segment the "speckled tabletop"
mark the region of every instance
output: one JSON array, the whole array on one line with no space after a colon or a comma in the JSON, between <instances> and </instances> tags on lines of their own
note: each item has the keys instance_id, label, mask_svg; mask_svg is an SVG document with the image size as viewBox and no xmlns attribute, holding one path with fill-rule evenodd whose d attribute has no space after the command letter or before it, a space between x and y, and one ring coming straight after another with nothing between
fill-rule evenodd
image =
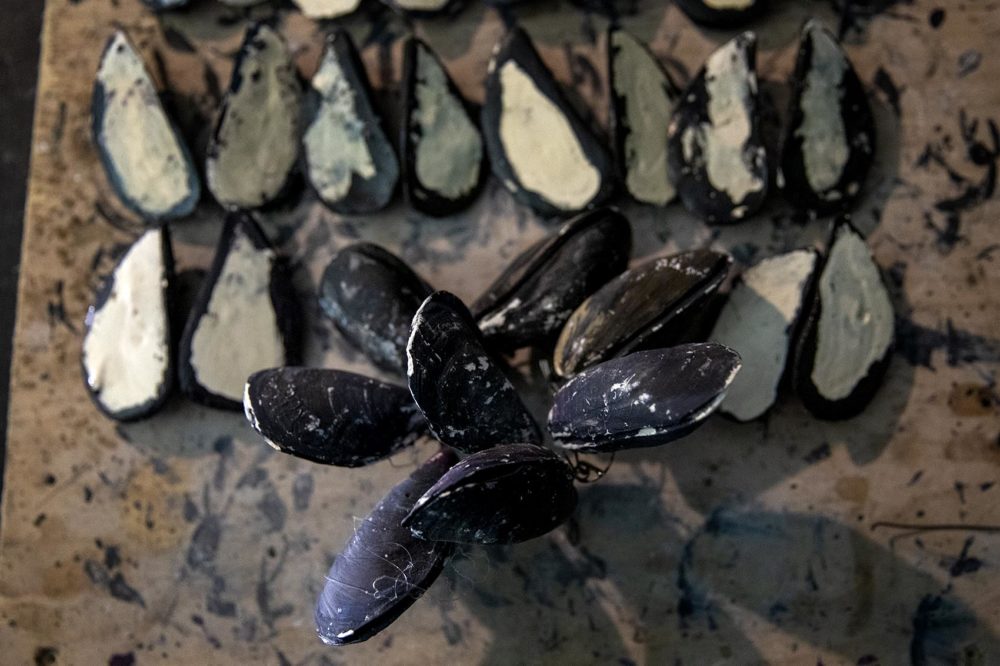
<instances>
[{"instance_id":1,"label":"speckled tabletop","mask_svg":"<svg viewBox=\"0 0 1000 666\"><path fill-rule=\"evenodd\" d=\"M325 648L315 639L311 609L329 563L376 500L435 448L429 442L366 469L321 468L274 452L249 430L241 415L199 409L178 399L149 421L120 427L100 416L87 397L78 369L82 319L98 283L137 228L111 196L89 141L90 86L102 47L115 22L125 27L166 86L197 149L241 37L245 14L205 0L189 13L155 18L136 0L49 0L47 6L17 321L0 565L0 662L13 664L440 663L1000 663L1000 403L995 382L1000 369L999 202L993 197L999 156L1000 11L991 3L882 2L883 12L846 20L848 50L872 96L879 128L878 163L855 218L889 278L898 315L898 348L884 386L865 414L845 423L816 422L794 398L783 398L764 422L740 425L716 417L693 436L666 447L619 454L606 478L583 489L574 522L549 536L510 548L471 548L450 562L438 583L398 622L368 643L344 649ZM313 285L334 249L360 237L397 251L434 285L472 299L507 261L548 229L493 182L472 210L454 219L425 220L397 204L378 216L346 219L327 213L311 198L263 214L265 228L299 265L296 277L309 313L309 362L372 372L315 311ZM826 221L804 222L777 203L739 226L712 230L677 207L624 206L636 229L636 257L707 244L729 250L742 263L825 238ZM565 3L539 2L513 10L551 66L600 125L606 120L602 32L607 20ZM478 101L488 56L504 25L495 11L473 1L460 15L411 25L440 53L465 94ZM677 79L686 80L727 33L702 31L667 3L641 0L621 22L651 44ZM762 88L774 108L783 109L798 25L811 13L837 26L830 2L781 2L753 27L760 32ZM387 97L397 83L399 42L407 27L374 8L344 21L362 45L370 76ZM207 200L193 219L173 224L180 269L205 267L222 217ZM322 28L288 9L263 5L248 14L277 16L304 76L316 68ZM545 415L544 394L534 392L536 414Z\"/></svg>"}]
</instances>

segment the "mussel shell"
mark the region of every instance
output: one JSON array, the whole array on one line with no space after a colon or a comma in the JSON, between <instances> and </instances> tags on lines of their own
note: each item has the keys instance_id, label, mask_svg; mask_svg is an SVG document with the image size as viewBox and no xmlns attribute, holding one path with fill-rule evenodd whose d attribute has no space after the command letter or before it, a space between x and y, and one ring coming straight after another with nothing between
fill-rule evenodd
<instances>
[{"instance_id":1,"label":"mussel shell","mask_svg":"<svg viewBox=\"0 0 1000 666\"><path fill-rule=\"evenodd\" d=\"M709 336L710 340L731 347L743 357L743 368L729 389L718 411L741 421L753 420L763 415L776 402L779 387L787 373L793 344L810 303L810 297L820 261L817 251L810 249L801 249L764 259L745 271L731 292Z\"/></svg>"},{"instance_id":2,"label":"mussel shell","mask_svg":"<svg viewBox=\"0 0 1000 666\"><path fill-rule=\"evenodd\" d=\"M864 410L879 388L889 367L895 340L895 315L888 289L863 235L845 219L835 224L826 259L818 277L810 310L797 346L793 379L796 391L807 409L817 417L832 420L851 418Z\"/></svg>"},{"instance_id":3,"label":"mussel shell","mask_svg":"<svg viewBox=\"0 0 1000 666\"><path fill-rule=\"evenodd\" d=\"M668 158L669 174L685 207L710 223L732 223L745 219L759 209L766 197L770 181L766 149L761 129L756 70L756 36L751 32L746 32L729 41L713 53L683 93L672 117L668 135Z\"/></svg>"},{"instance_id":4,"label":"mussel shell","mask_svg":"<svg viewBox=\"0 0 1000 666\"><path fill-rule=\"evenodd\" d=\"M293 0L294 3L306 17L317 19L330 19L348 15L356 10L361 3L361 0Z\"/></svg>"},{"instance_id":5,"label":"mussel shell","mask_svg":"<svg viewBox=\"0 0 1000 666\"><path fill-rule=\"evenodd\" d=\"M383 122L372 100L373 96L364 65L348 32L337 27L329 33L318 68L311 81L304 99L301 160L309 184L324 205L339 214L366 214L381 210L390 202L395 191L400 170L395 151L384 129Z\"/></svg>"},{"instance_id":6,"label":"mussel shell","mask_svg":"<svg viewBox=\"0 0 1000 666\"><path fill-rule=\"evenodd\" d=\"M742 25L762 14L768 4L767 0L747 0L744 7L734 6L730 3L721 3L728 6L718 7L710 0L675 0L676 3L692 21L701 25L720 28L730 28Z\"/></svg>"},{"instance_id":7,"label":"mussel shell","mask_svg":"<svg viewBox=\"0 0 1000 666\"><path fill-rule=\"evenodd\" d=\"M174 267L168 225L148 230L130 246L105 281L88 311L81 353L81 366L88 391L94 402L105 415L120 421L131 421L146 417L158 411L166 402L175 384L175 353L172 331Z\"/></svg>"},{"instance_id":8,"label":"mussel shell","mask_svg":"<svg viewBox=\"0 0 1000 666\"><path fill-rule=\"evenodd\" d=\"M549 417L548 428L558 446L571 450L601 452L660 445L683 437L702 424L720 403L741 366L740 356L730 348L714 343L694 343L671 348L644 351L608 361L584 371L565 384L557 393Z\"/></svg>"},{"instance_id":9,"label":"mussel shell","mask_svg":"<svg viewBox=\"0 0 1000 666\"><path fill-rule=\"evenodd\" d=\"M477 544L517 543L545 534L566 520L575 508L577 499L571 468L559 457L547 449L529 444L514 444L500 446L470 455L456 465L418 499L412 511L402 521L416 536L436 542L440 541Z\"/></svg>"},{"instance_id":10,"label":"mussel shell","mask_svg":"<svg viewBox=\"0 0 1000 666\"><path fill-rule=\"evenodd\" d=\"M263 206L290 192L296 171L301 93L297 72L287 45L281 35L267 24L257 23L248 28L233 67L231 79L219 110L209 143L206 160L206 179L209 190L222 206L229 209L245 209Z\"/></svg>"},{"instance_id":11,"label":"mussel shell","mask_svg":"<svg viewBox=\"0 0 1000 666\"><path fill-rule=\"evenodd\" d=\"M341 248L325 269L319 288L319 303L323 311L351 343L363 351L370 360L380 367L402 374L406 372L406 347L413 317L424 300L433 290L400 259L380 246L368 243L357 243Z\"/></svg>"},{"instance_id":12,"label":"mussel shell","mask_svg":"<svg viewBox=\"0 0 1000 666\"><path fill-rule=\"evenodd\" d=\"M872 164L876 140L874 119L865 89L849 60L834 36L817 21L811 20L804 26L791 86L793 92L777 181L785 197L798 208L824 216L847 208L856 201Z\"/></svg>"},{"instance_id":13,"label":"mussel shell","mask_svg":"<svg viewBox=\"0 0 1000 666\"><path fill-rule=\"evenodd\" d=\"M423 594L439 575L454 547L449 543L420 540L401 524L419 496L429 489L458 460L453 452L443 450L422 465L408 478L393 488L365 519L359 523L342 553L334 560L317 603L314 617L318 635L323 642L332 645L343 645L365 641L390 625Z\"/></svg>"},{"instance_id":14,"label":"mussel shell","mask_svg":"<svg viewBox=\"0 0 1000 666\"><path fill-rule=\"evenodd\" d=\"M653 205L664 206L675 198L677 192L668 174L666 154L667 132L675 103L680 93L653 53L630 33L613 26L607 32L609 99L609 126L617 176L623 189L636 201Z\"/></svg>"},{"instance_id":15,"label":"mussel shell","mask_svg":"<svg viewBox=\"0 0 1000 666\"><path fill-rule=\"evenodd\" d=\"M433 433L441 442L468 453L509 442L541 443L541 433L511 382L483 346L482 338L470 313L458 298L447 292L436 292L425 300L414 318L407 350L409 387L413 398L425 416Z\"/></svg>"},{"instance_id":16,"label":"mussel shell","mask_svg":"<svg viewBox=\"0 0 1000 666\"><path fill-rule=\"evenodd\" d=\"M416 210L431 216L447 216L466 208L475 200L485 183L488 172L484 142L470 108L438 58L424 42L414 37L408 40L404 48L403 65L403 118L400 140L404 195L408 204Z\"/></svg>"},{"instance_id":17,"label":"mussel shell","mask_svg":"<svg viewBox=\"0 0 1000 666\"><path fill-rule=\"evenodd\" d=\"M493 172L518 200L544 215L563 215L599 205L611 195L613 186L613 163L606 149L564 96L552 74L542 61L524 30L515 26L498 46L491 61L482 111L482 129Z\"/></svg>"},{"instance_id":18,"label":"mussel shell","mask_svg":"<svg viewBox=\"0 0 1000 666\"><path fill-rule=\"evenodd\" d=\"M178 371L181 390L191 399L212 407L241 411L246 378L256 371L272 367L297 364L301 352L302 322L301 311L286 260L278 254L253 218L242 212L228 214L209 273L202 283L180 340Z\"/></svg>"},{"instance_id":19,"label":"mussel shell","mask_svg":"<svg viewBox=\"0 0 1000 666\"><path fill-rule=\"evenodd\" d=\"M655 346L664 346L678 340L685 332L686 314L714 292L725 279L732 261L729 256L708 250L695 250L666 257L652 259L623 273L604 286L579 306L564 326L557 343L553 357L555 371L559 376L568 377L590 366L608 359Z\"/></svg>"},{"instance_id":20,"label":"mussel shell","mask_svg":"<svg viewBox=\"0 0 1000 666\"><path fill-rule=\"evenodd\" d=\"M158 222L185 216L193 211L201 196L201 185L198 174L181 134L164 107L143 60L122 31L117 31L110 38L104 50L94 84L91 109L92 121L92 138L111 186L124 204L148 222Z\"/></svg>"},{"instance_id":21,"label":"mussel shell","mask_svg":"<svg viewBox=\"0 0 1000 666\"><path fill-rule=\"evenodd\" d=\"M540 241L518 256L471 308L489 345L507 351L548 342L559 332L574 310L591 294L626 269L631 248L631 229L627 219L614 209L601 209L582 214L565 223L558 232Z\"/></svg>"},{"instance_id":22,"label":"mussel shell","mask_svg":"<svg viewBox=\"0 0 1000 666\"><path fill-rule=\"evenodd\" d=\"M408 389L345 371L315 368L284 367L256 372L250 376L245 387L244 410L250 424L275 449L315 462L346 467L363 466L384 458L413 443L425 428L424 420L413 401Z\"/></svg>"}]
</instances>

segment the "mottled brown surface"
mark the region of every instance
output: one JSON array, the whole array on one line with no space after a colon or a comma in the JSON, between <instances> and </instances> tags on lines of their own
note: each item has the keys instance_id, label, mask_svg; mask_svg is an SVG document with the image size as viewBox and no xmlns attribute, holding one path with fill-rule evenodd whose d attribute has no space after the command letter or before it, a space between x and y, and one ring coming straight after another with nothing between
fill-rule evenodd
<instances>
[{"instance_id":1,"label":"mottled brown surface","mask_svg":"<svg viewBox=\"0 0 1000 666\"><path fill-rule=\"evenodd\" d=\"M879 162L856 218L891 280L900 321L899 348L885 385L865 415L844 423L817 422L792 398L783 399L766 422L741 426L716 417L694 436L666 447L620 454L604 480L582 489L576 528L507 549L470 549L401 620L367 644L338 650L321 647L312 630L312 606L330 561L378 498L434 447L426 443L385 463L357 470L319 468L270 451L236 415L206 411L177 400L153 420L118 428L100 416L87 397L78 368L82 317L115 248L132 236L104 182L88 137L90 84L113 21L124 25L152 64L156 51L189 129L205 126L192 111L215 106L205 64L224 85L243 24L219 25L218 16L240 15L204 1L195 12L158 21L134 0L50 0L47 7L13 371L9 453L0 556L0 662L97 664L130 654L140 663L673 663L860 663L960 657L979 664L1000 662L1000 534L982 527L1000 524L1000 416L995 381L1000 364L998 202L976 186L995 178L998 148L989 133L1000 106L1000 15L991 3L952 3L938 28L931 27L931 2L899 3L851 32L849 50L872 93L880 129ZM436 222L396 207L375 217L344 220L323 211L311 198L264 216L268 229L303 266L297 278L311 310L313 283L335 248L358 236L399 251L430 282L470 300L480 292L512 254L537 239L545 227L493 183L469 214ZM674 205L664 210L625 206L636 230L636 257L706 244L731 250L743 261L825 238L825 223L798 224L778 203L736 228L710 230ZM603 45L586 37L607 24L566 4L540 3L516 11L548 61L603 123ZM415 29L441 54L465 93L478 100L488 55L503 26L496 14L475 3L455 19L417 22ZM678 10L650 2L622 22L653 46L678 78L687 78L724 35L696 30ZM791 68L795 31L809 10L835 24L827 3L776 2L776 10L758 25L764 79L782 81ZM206 201L193 220L173 225L182 267L205 266L219 223L219 212ZM367 371L367 364L324 323L311 315L310 361ZM281 26L309 75L319 54L317 26L282 9ZM377 86L399 73L373 44L363 54ZM359 40L370 33L370 16L346 22ZM949 201L971 189L970 204L954 214ZM784 107L784 87L763 86ZM917 531L884 523L947 528ZM536 414L547 408L536 389Z\"/></svg>"}]
</instances>

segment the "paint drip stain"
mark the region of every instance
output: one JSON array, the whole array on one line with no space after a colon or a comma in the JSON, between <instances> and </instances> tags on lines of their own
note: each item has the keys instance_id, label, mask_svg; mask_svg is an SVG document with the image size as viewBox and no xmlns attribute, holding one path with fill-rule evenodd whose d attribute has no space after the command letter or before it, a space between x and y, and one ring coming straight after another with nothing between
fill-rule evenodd
<instances>
[{"instance_id":1,"label":"paint drip stain","mask_svg":"<svg viewBox=\"0 0 1000 666\"><path fill-rule=\"evenodd\" d=\"M969 383L954 384L948 398L948 405L952 412L960 416L988 416L996 410L997 402L996 398L990 387L984 384Z\"/></svg>"}]
</instances>

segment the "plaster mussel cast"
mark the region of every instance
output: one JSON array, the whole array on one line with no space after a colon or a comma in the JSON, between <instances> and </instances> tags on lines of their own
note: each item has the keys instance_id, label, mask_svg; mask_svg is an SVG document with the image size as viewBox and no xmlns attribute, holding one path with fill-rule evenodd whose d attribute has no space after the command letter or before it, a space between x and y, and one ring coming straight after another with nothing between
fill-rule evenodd
<instances>
[{"instance_id":1,"label":"plaster mussel cast","mask_svg":"<svg viewBox=\"0 0 1000 666\"><path fill-rule=\"evenodd\" d=\"M692 21L705 26L721 28L731 28L746 24L751 20L762 14L767 7L768 0L676 0L676 3Z\"/></svg>"},{"instance_id":2,"label":"plaster mussel cast","mask_svg":"<svg viewBox=\"0 0 1000 666\"><path fill-rule=\"evenodd\" d=\"M364 352L368 359L380 367L405 376L407 365L406 350L413 318L423 301L433 290L401 260L380 246L368 243L355 243L339 250L325 269L319 288L319 306L349 342Z\"/></svg>"},{"instance_id":3,"label":"plaster mussel cast","mask_svg":"<svg viewBox=\"0 0 1000 666\"><path fill-rule=\"evenodd\" d=\"M627 219L616 210L601 208L578 216L563 224L556 233L542 239L519 255L474 304L472 308L481 331L490 346L504 352L511 352L521 347L551 344L573 311L591 294L626 269L631 248L631 228Z\"/></svg>"},{"instance_id":4,"label":"plaster mussel cast","mask_svg":"<svg viewBox=\"0 0 1000 666\"><path fill-rule=\"evenodd\" d=\"M709 339L733 348L743 357L743 367L718 410L740 421L748 421L762 416L776 401L779 388L791 365L789 358L806 312L810 306L810 299L820 261L818 253L811 249L802 249L764 259L746 270L734 287L721 311Z\"/></svg>"},{"instance_id":5,"label":"plaster mussel cast","mask_svg":"<svg viewBox=\"0 0 1000 666\"><path fill-rule=\"evenodd\" d=\"M693 343L670 348L642 351L605 362L585 370L566 383L557 393L549 415L548 428L558 446L568 450L584 452L611 452L622 449L655 446L681 438L700 426L721 402L741 367L741 357L730 348L714 343Z\"/></svg>"},{"instance_id":6,"label":"plaster mussel cast","mask_svg":"<svg viewBox=\"0 0 1000 666\"><path fill-rule=\"evenodd\" d=\"M389 384L353 373L330 369L286 367L259 371L250 376L246 384L243 403L246 416L250 424L274 449L318 463L346 467L363 466L384 458L412 444L425 429L425 423L407 388Z\"/></svg>"},{"instance_id":7,"label":"plaster mussel cast","mask_svg":"<svg viewBox=\"0 0 1000 666\"><path fill-rule=\"evenodd\" d=\"M148 230L129 247L105 282L87 313L81 360L85 382L92 398L103 413L116 420L127 421L146 417L157 411L166 401L174 384L174 359L170 315L170 286L173 276L173 261L167 227Z\"/></svg>"},{"instance_id":8,"label":"plaster mussel cast","mask_svg":"<svg viewBox=\"0 0 1000 666\"><path fill-rule=\"evenodd\" d=\"M286 263L278 255L252 217L243 213L233 213L227 217L209 273L202 285L185 327L180 345L179 379L182 390L193 400L213 407L236 410L242 409L246 379L257 370L296 364L301 343L301 313Z\"/></svg>"},{"instance_id":9,"label":"plaster mussel cast","mask_svg":"<svg viewBox=\"0 0 1000 666\"><path fill-rule=\"evenodd\" d=\"M679 91L649 49L624 29L611 28L608 32L607 42L608 46L609 108L613 150L617 175L629 196L641 203L664 206L675 198L676 191L668 175L666 150L668 129L674 105L679 95Z\"/></svg>"},{"instance_id":10,"label":"plaster mussel cast","mask_svg":"<svg viewBox=\"0 0 1000 666\"><path fill-rule=\"evenodd\" d=\"M482 137L466 103L437 56L418 38L410 38L404 46L403 67L403 120L400 140L403 171L403 189L406 200L415 210L433 216L445 216L462 210L474 201L486 179L485 154Z\"/></svg>"},{"instance_id":11,"label":"plaster mussel cast","mask_svg":"<svg viewBox=\"0 0 1000 666\"><path fill-rule=\"evenodd\" d=\"M541 444L541 433L500 363L494 360L486 350L480 333L469 311L458 298L447 292L435 292L424 301L414 318L407 348L409 387L414 400L427 420L431 431L441 442L466 453L472 453L501 444L520 443Z\"/></svg>"},{"instance_id":12,"label":"plaster mussel cast","mask_svg":"<svg viewBox=\"0 0 1000 666\"><path fill-rule=\"evenodd\" d=\"M563 459L543 447L526 444L499 445L470 455L448 471L420 497L402 524L410 529L414 535L427 540L475 544L517 543L543 535L565 521L576 507L577 493L573 483L573 471Z\"/></svg>"},{"instance_id":13,"label":"plaster mussel cast","mask_svg":"<svg viewBox=\"0 0 1000 666\"><path fill-rule=\"evenodd\" d=\"M309 184L323 203L334 212L345 214L372 213L385 207L391 200L399 178L399 163L376 108L364 66L348 33L340 28L329 34L321 61L307 92L304 105L304 132L302 138L302 160Z\"/></svg>"},{"instance_id":14,"label":"plaster mussel cast","mask_svg":"<svg viewBox=\"0 0 1000 666\"><path fill-rule=\"evenodd\" d=\"M295 4L306 17L317 19L332 19L347 15L355 11L361 5L361 0L293 0Z\"/></svg>"},{"instance_id":15,"label":"plaster mussel cast","mask_svg":"<svg viewBox=\"0 0 1000 666\"><path fill-rule=\"evenodd\" d=\"M716 50L684 91L671 119L668 135L668 157L669 173L684 207L711 223L733 223L744 219L754 213L764 202L769 186L769 175L766 150L761 130L756 69L756 36L751 32L744 32Z\"/></svg>"},{"instance_id":16,"label":"plaster mussel cast","mask_svg":"<svg viewBox=\"0 0 1000 666\"><path fill-rule=\"evenodd\" d=\"M434 485L457 461L455 454L445 449L425 462L387 494L364 520L359 522L344 549L334 560L318 599L314 615L317 632L323 642L330 645L344 645L368 640L393 622L419 598L438 577L454 547L448 542L422 540L401 524L419 497Z\"/></svg>"},{"instance_id":17,"label":"plaster mussel cast","mask_svg":"<svg viewBox=\"0 0 1000 666\"><path fill-rule=\"evenodd\" d=\"M418 18L430 18L454 13L460 10L466 0L381 0L390 6L400 10L409 15Z\"/></svg>"},{"instance_id":18,"label":"plaster mussel cast","mask_svg":"<svg viewBox=\"0 0 1000 666\"><path fill-rule=\"evenodd\" d=\"M848 208L857 200L873 161L875 145L875 124L866 92L847 56L831 33L814 19L804 25L795 68L790 84L792 96L777 180L785 196L796 207L822 216Z\"/></svg>"},{"instance_id":19,"label":"plaster mussel cast","mask_svg":"<svg viewBox=\"0 0 1000 666\"><path fill-rule=\"evenodd\" d=\"M167 114L142 59L122 31L117 31L106 44L96 76L92 100L92 136L110 185L123 203L146 221L155 222L182 217L192 212L200 197L200 182L189 153L176 126Z\"/></svg>"},{"instance_id":20,"label":"plaster mussel cast","mask_svg":"<svg viewBox=\"0 0 1000 666\"><path fill-rule=\"evenodd\" d=\"M701 307L718 288L726 277L732 262L730 256L707 250L695 250L664 257L651 259L628 270L612 280L582 303L572 314L560 333L553 356L554 371L561 377L569 377L592 365L636 351L667 346L685 341L695 328Z\"/></svg>"},{"instance_id":21,"label":"plaster mussel cast","mask_svg":"<svg viewBox=\"0 0 1000 666\"><path fill-rule=\"evenodd\" d=\"M835 226L828 248L826 261L821 270L805 328L796 352L794 379L796 391L809 411L821 419L845 419L860 413L868 404L881 384L889 365L895 332L895 315L887 287L863 236L848 221L840 221Z\"/></svg>"},{"instance_id":22,"label":"plaster mussel cast","mask_svg":"<svg viewBox=\"0 0 1000 666\"><path fill-rule=\"evenodd\" d=\"M608 153L592 131L567 102L552 75L538 55L525 32L517 27L511 29L492 57L486 84L486 95L482 113L482 127L493 172L520 201L543 215L565 214L598 205L610 195L613 184L613 165Z\"/></svg>"},{"instance_id":23,"label":"plaster mussel cast","mask_svg":"<svg viewBox=\"0 0 1000 666\"><path fill-rule=\"evenodd\" d=\"M254 208L268 204L290 190L298 151L298 122L301 92L295 68L284 40L274 29L265 24L255 24L248 29L234 65L232 77L222 102L209 143L206 165L206 175L208 187L218 202L226 208Z\"/></svg>"}]
</instances>

